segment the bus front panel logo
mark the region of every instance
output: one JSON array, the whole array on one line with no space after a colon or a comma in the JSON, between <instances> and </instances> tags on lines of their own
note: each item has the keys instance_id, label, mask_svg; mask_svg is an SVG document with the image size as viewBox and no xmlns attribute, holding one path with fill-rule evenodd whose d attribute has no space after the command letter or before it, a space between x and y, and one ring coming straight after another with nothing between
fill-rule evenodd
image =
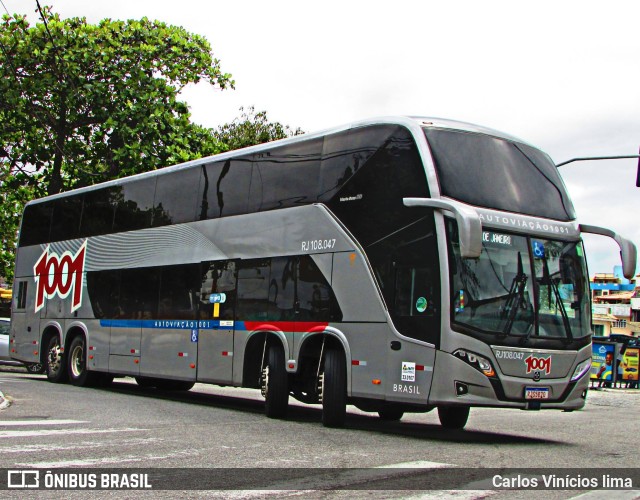
<instances>
[{"instance_id":1,"label":"bus front panel logo","mask_svg":"<svg viewBox=\"0 0 640 500\"><path fill-rule=\"evenodd\" d=\"M62 256L50 251L50 245L47 246L34 267L34 277L36 284L36 290L35 313L44 307L45 299L51 299L57 295L63 300L71 294L71 313L80 308L82 301L82 294L84 263L87 244L86 239L76 253L72 254L68 251L63 252Z\"/></svg>"}]
</instances>

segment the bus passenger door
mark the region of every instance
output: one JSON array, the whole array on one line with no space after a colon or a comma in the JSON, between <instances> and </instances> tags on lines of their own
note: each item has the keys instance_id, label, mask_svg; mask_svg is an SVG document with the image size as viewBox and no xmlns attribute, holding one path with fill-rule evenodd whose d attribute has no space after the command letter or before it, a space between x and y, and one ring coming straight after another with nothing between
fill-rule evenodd
<instances>
[{"instance_id":1,"label":"bus passenger door","mask_svg":"<svg viewBox=\"0 0 640 500\"><path fill-rule=\"evenodd\" d=\"M202 262L198 318L199 327L197 380L203 382L232 383L234 347L234 326L237 274L235 261Z\"/></svg>"}]
</instances>

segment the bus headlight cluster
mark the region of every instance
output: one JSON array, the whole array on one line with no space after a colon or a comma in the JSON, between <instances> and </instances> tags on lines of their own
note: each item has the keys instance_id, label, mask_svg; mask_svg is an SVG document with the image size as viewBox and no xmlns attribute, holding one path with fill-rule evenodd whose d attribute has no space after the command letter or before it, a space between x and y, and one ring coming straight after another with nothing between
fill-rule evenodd
<instances>
[{"instance_id":1,"label":"bus headlight cluster","mask_svg":"<svg viewBox=\"0 0 640 500\"><path fill-rule=\"evenodd\" d=\"M478 370L488 377L495 377L496 375L495 371L490 361L487 359L479 355L463 349L459 349L454 352L453 355L458 358L464 361Z\"/></svg>"},{"instance_id":2,"label":"bus headlight cluster","mask_svg":"<svg viewBox=\"0 0 640 500\"><path fill-rule=\"evenodd\" d=\"M582 362L577 365L571 378L572 383L573 382L579 379L586 373L590 370L592 361L590 357L588 359Z\"/></svg>"}]
</instances>

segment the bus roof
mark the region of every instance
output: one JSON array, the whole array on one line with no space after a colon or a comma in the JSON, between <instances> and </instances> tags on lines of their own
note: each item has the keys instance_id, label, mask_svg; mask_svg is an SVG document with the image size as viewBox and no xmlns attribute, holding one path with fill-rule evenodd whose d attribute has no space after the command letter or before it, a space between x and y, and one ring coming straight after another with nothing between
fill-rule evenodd
<instances>
[{"instance_id":1,"label":"bus roof","mask_svg":"<svg viewBox=\"0 0 640 500\"><path fill-rule=\"evenodd\" d=\"M464 131L484 134L516 142L528 144L526 142L518 138L493 129L470 123L454 120L431 117L407 116L387 116L368 119L349 123L328 129L318 131L238 149L182 163L95 184L47 196L29 201L27 205L39 203L99 189L109 187L122 185L140 179L166 174L210 162L215 161L224 161L242 155L258 153L275 147L293 144L356 128L380 124L404 126L416 133L418 128L429 127Z\"/></svg>"}]
</instances>

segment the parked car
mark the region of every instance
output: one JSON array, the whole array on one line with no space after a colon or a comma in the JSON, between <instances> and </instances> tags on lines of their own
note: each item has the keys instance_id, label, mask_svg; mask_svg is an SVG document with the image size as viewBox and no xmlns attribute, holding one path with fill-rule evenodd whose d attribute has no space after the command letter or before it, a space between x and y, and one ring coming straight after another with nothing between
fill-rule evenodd
<instances>
[{"instance_id":1,"label":"parked car","mask_svg":"<svg viewBox=\"0 0 640 500\"><path fill-rule=\"evenodd\" d=\"M9 346L10 328L10 318L0 318L0 365L19 366L25 366L29 373L39 374L44 372L44 368L42 364L38 363L25 364L21 362L11 359Z\"/></svg>"}]
</instances>

